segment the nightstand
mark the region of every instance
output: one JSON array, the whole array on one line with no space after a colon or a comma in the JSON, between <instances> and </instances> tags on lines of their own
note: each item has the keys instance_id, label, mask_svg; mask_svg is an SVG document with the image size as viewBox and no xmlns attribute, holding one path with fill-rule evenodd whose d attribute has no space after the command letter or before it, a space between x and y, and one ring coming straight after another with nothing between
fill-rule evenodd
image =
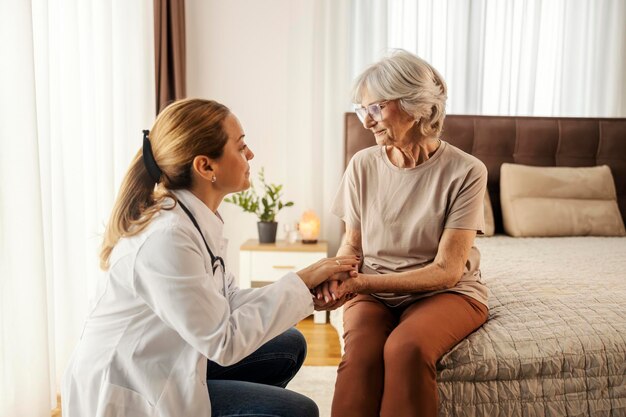
<instances>
[{"instance_id":1,"label":"nightstand","mask_svg":"<svg viewBox=\"0 0 626 417\"><path fill-rule=\"evenodd\" d=\"M328 256L328 246L326 241L319 241L315 244L291 243L284 241L278 241L272 244L261 244L254 238L243 243L240 248L239 288L260 287L276 281L289 272L295 272L319 260ZM315 311L314 316L314 323L326 323L326 311L319 312Z\"/></svg>"}]
</instances>

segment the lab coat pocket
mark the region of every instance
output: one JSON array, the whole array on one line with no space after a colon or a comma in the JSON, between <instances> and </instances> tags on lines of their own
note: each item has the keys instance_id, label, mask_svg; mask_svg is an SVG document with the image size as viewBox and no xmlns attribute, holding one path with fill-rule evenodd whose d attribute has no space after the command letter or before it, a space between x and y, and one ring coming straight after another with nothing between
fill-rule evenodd
<instances>
[{"instance_id":1,"label":"lab coat pocket","mask_svg":"<svg viewBox=\"0 0 626 417\"><path fill-rule=\"evenodd\" d=\"M99 399L99 403L96 417L117 417L122 416L145 417L152 417L156 415L154 407L139 393L124 387L108 383L104 383L102 387L102 391Z\"/></svg>"}]
</instances>

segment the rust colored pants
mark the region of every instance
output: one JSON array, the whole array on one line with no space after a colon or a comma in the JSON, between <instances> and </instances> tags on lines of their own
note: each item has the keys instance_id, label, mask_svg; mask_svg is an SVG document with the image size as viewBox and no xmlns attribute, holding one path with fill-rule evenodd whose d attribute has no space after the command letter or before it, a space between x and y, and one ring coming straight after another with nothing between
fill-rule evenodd
<instances>
[{"instance_id":1,"label":"rust colored pants","mask_svg":"<svg viewBox=\"0 0 626 417\"><path fill-rule=\"evenodd\" d=\"M436 363L445 353L484 323L488 317L488 308L470 297L456 293L446 292L422 299L403 307L391 308L370 295L360 295L346 304L344 312L344 327L345 353L339 366L332 408L332 417L358 417L379 416L384 417L423 416L436 417L438 413L438 392L436 380Z\"/></svg>"}]
</instances>

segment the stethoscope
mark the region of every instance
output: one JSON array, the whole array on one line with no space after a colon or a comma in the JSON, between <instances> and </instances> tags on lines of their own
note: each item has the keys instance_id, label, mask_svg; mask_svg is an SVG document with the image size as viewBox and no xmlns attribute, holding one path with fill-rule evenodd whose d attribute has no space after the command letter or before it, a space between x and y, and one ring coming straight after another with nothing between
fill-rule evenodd
<instances>
[{"instance_id":1,"label":"stethoscope","mask_svg":"<svg viewBox=\"0 0 626 417\"><path fill-rule=\"evenodd\" d=\"M225 273L225 263L223 258L214 255L209 246L195 218L187 207L178 199L178 203L188 216L201 236L207 250L210 256L213 274L215 275L216 270L221 266L222 270L223 291L226 292Z\"/></svg>"}]
</instances>

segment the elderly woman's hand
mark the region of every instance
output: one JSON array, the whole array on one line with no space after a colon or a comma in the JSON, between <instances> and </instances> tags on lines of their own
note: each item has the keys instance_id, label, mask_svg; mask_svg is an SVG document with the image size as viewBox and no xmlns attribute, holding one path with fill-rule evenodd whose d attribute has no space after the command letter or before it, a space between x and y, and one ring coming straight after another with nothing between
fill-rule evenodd
<instances>
[{"instance_id":1,"label":"elderly woman's hand","mask_svg":"<svg viewBox=\"0 0 626 417\"><path fill-rule=\"evenodd\" d=\"M324 303L329 304L336 301L340 298L335 295L340 282L346 281L357 276L358 274L358 263L353 265L353 269L348 271L336 273L325 282L313 289L312 293L317 300L321 302L323 300Z\"/></svg>"},{"instance_id":2,"label":"elderly woman's hand","mask_svg":"<svg viewBox=\"0 0 626 417\"><path fill-rule=\"evenodd\" d=\"M338 283L337 279L332 281L327 281L314 288L312 292L314 297L314 301L324 308L321 309L333 309L331 308L325 308L335 303L339 298L333 293L337 290Z\"/></svg>"},{"instance_id":3,"label":"elderly woman's hand","mask_svg":"<svg viewBox=\"0 0 626 417\"><path fill-rule=\"evenodd\" d=\"M357 271L353 269L347 278L344 273L343 275L337 279L331 279L321 284L312 290L316 303L325 308L322 309L333 309L338 307L330 307L336 302L346 297L349 299L354 297L361 288L360 281L355 281L356 277L359 275Z\"/></svg>"},{"instance_id":4,"label":"elderly woman's hand","mask_svg":"<svg viewBox=\"0 0 626 417\"><path fill-rule=\"evenodd\" d=\"M350 279L339 282L337 286L331 289L332 293L331 298L333 295L336 299L340 299L348 295L354 295L365 292L364 290L362 274L357 274Z\"/></svg>"}]
</instances>

